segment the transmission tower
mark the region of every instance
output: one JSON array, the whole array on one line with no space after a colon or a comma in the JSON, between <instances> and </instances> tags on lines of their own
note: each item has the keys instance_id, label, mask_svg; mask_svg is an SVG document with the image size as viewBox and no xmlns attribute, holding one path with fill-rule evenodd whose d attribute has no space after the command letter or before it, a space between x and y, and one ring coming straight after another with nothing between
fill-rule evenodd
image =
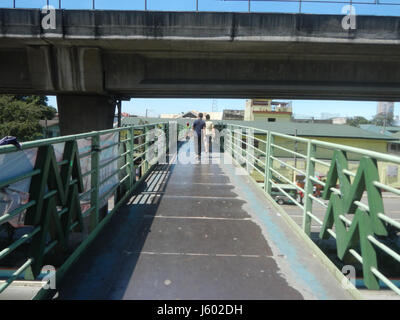
<instances>
[{"instance_id":1,"label":"transmission tower","mask_svg":"<svg viewBox=\"0 0 400 320\"><path fill-rule=\"evenodd\" d=\"M218 112L218 101L214 99L212 102L212 112Z\"/></svg>"}]
</instances>

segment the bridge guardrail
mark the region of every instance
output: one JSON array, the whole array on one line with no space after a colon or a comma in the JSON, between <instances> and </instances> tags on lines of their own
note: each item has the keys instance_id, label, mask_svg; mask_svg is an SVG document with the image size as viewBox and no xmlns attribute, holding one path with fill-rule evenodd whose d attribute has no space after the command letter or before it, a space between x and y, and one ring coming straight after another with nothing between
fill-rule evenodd
<instances>
[{"instance_id":1,"label":"bridge guardrail","mask_svg":"<svg viewBox=\"0 0 400 320\"><path fill-rule=\"evenodd\" d=\"M44 265L51 263L51 255L56 254L64 259L56 269L56 280L61 279L65 272L95 237L110 218L145 177L153 165L164 160L168 150L171 123L167 122L155 123L114 129L22 143L22 150L17 151L15 146L0 146L0 229L0 266L15 269L12 274L3 278L0 288L0 295L17 279L36 280L44 276L41 272Z\"/></svg>"},{"instance_id":2,"label":"bridge guardrail","mask_svg":"<svg viewBox=\"0 0 400 320\"><path fill-rule=\"evenodd\" d=\"M381 6L383 7L400 5L400 1L396 0L325 0L213 0L177 0L164 2L160 6L160 2L153 0L141 0L137 1L132 1L129 6L125 3L118 10L122 10L181 11L214 11L237 12L281 12L300 13L304 12L315 13L319 10L318 5L332 6L333 12L339 14L342 12L336 12L338 8L333 6L338 5L342 6L349 5L355 6L359 5L364 6ZM50 5L58 9L85 9L98 10L117 9L115 1L111 6L104 5L104 1L92 0L88 0L81 2L79 6L68 6L68 0L36 0L37 8L41 8ZM0 0L0 5L9 8L32 8L32 4L28 4L26 0ZM277 8L277 2L285 6L284 10ZM367 14L375 14L373 10ZM390 16L394 12L388 12Z\"/></svg>"},{"instance_id":3,"label":"bridge guardrail","mask_svg":"<svg viewBox=\"0 0 400 320\"><path fill-rule=\"evenodd\" d=\"M378 166L385 162L400 169L400 157L318 140L312 140L260 129L232 124L227 124L228 132L225 152L230 152L233 158L255 178L262 181L264 191L271 195L273 189L278 190L302 210L302 229L310 237L312 228L317 229L319 239L333 239L336 243L337 257L342 260L351 255L361 266L365 286L369 289L379 290L382 283L400 295L400 288L384 274L389 267L400 269L399 235L400 223L386 214L382 191L400 197L400 190L388 185L379 174ZM326 211L322 220L313 211L313 203L322 207ZM289 185L299 193L300 197L296 197L285 187ZM320 172L325 168L326 178L317 175L316 166ZM283 172L282 167L290 173L289 177ZM304 198L304 204L301 198L302 193Z\"/></svg>"}]
</instances>

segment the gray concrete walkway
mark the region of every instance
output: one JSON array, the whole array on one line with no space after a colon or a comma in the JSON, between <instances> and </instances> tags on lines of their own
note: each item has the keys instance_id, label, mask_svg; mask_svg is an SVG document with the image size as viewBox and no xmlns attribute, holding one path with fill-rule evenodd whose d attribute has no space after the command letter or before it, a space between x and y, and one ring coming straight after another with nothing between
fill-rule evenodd
<instances>
[{"instance_id":1,"label":"gray concrete walkway","mask_svg":"<svg viewBox=\"0 0 400 320\"><path fill-rule=\"evenodd\" d=\"M238 175L232 164L211 164L205 156L199 164L178 164L159 166L147 179L145 184L123 209L118 212L83 256L70 271L58 289L58 299L260 299L345 299L350 298L324 267L298 239L246 175ZM187 144L180 149L181 154L186 152Z\"/></svg>"}]
</instances>

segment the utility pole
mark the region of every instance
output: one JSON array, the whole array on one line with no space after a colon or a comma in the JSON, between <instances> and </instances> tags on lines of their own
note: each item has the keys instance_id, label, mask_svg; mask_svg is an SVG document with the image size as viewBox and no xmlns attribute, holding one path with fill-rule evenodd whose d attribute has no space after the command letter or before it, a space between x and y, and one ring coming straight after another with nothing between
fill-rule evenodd
<instances>
[{"instance_id":1,"label":"utility pole","mask_svg":"<svg viewBox=\"0 0 400 320\"><path fill-rule=\"evenodd\" d=\"M149 111L153 111L155 110L146 108L146 117L145 115L146 119L148 117L148 113Z\"/></svg>"},{"instance_id":2,"label":"utility pole","mask_svg":"<svg viewBox=\"0 0 400 320\"><path fill-rule=\"evenodd\" d=\"M383 134L386 130L387 122L387 117L388 113L385 109L385 114L384 125L384 129Z\"/></svg>"},{"instance_id":3,"label":"utility pole","mask_svg":"<svg viewBox=\"0 0 400 320\"><path fill-rule=\"evenodd\" d=\"M218 112L218 101L214 99L212 102L212 112Z\"/></svg>"}]
</instances>

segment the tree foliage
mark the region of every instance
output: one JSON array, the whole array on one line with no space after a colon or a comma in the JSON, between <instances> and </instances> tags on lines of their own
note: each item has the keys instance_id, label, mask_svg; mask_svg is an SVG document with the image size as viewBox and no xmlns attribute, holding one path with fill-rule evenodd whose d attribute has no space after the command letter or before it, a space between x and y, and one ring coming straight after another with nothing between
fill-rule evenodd
<instances>
[{"instance_id":1,"label":"tree foliage","mask_svg":"<svg viewBox=\"0 0 400 320\"><path fill-rule=\"evenodd\" d=\"M375 115L373 119L372 118L372 123L378 126L392 126L394 121L394 118L392 113L384 114L385 113L382 113Z\"/></svg>"},{"instance_id":2,"label":"tree foliage","mask_svg":"<svg viewBox=\"0 0 400 320\"><path fill-rule=\"evenodd\" d=\"M24 96L4 95L0 95L0 138L7 136L15 136L20 142L33 140L42 137L42 129L38 120L45 119L51 120L55 115L57 111L56 109L47 105L47 97L43 96Z\"/></svg>"},{"instance_id":3,"label":"tree foliage","mask_svg":"<svg viewBox=\"0 0 400 320\"><path fill-rule=\"evenodd\" d=\"M361 116L354 116L356 117L349 118L347 122L347 124L351 126L358 127L363 124L369 124L372 122Z\"/></svg>"},{"instance_id":4,"label":"tree foliage","mask_svg":"<svg viewBox=\"0 0 400 320\"><path fill-rule=\"evenodd\" d=\"M376 115L375 115L371 121L370 119L370 121L365 118L360 116L356 116L348 119L347 123L352 126L358 127L363 124L372 124L378 126L392 126L394 122L394 119L393 114L388 113L388 114L381 113Z\"/></svg>"}]
</instances>

